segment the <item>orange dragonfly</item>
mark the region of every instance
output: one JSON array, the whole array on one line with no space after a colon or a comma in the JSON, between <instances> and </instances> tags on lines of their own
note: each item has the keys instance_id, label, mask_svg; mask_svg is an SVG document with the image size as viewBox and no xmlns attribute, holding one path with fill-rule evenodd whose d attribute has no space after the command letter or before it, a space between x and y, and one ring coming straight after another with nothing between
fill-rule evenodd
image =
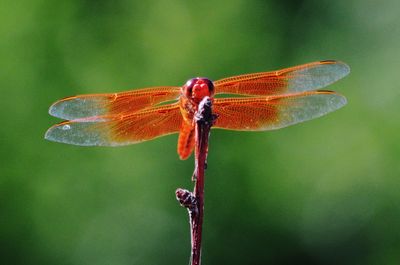
<instances>
[{"instance_id":1,"label":"orange dragonfly","mask_svg":"<svg viewBox=\"0 0 400 265\"><path fill-rule=\"evenodd\" d=\"M269 72L263 72L229 77L213 82L206 78L192 78L183 87L172 86L154 87L116 93L79 95L62 99L54 103L49 110L50 115L66 120L49 128L45 135L47 140L69 144L85 146L117 146L137 143L174 133L179 133L178 148L178 153L181 159L187 159L194 149L194 128L193 117L201 100L206 96L212 97L213 105L213 111L218 117L215 122L213 128L243 131L261 131L277 129L316 118L338 109L346 104L346 98L336 92L320 89L335 82L350 73L350 67L341 61L326 60ZM241 96L230 98L214 98L220 94L232 94Z\"/></svg>"}]
</instances>

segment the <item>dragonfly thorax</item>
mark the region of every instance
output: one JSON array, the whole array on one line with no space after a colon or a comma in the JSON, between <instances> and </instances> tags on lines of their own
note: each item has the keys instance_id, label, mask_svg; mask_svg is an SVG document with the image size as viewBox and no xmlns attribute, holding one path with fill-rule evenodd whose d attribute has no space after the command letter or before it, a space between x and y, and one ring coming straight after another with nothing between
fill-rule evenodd
<instances>
[{"instance_id":1,"label":"dragonfly thorax","mask_svg":"<svg viewBox=\"0 0 400 265\"><path fill-rule=\"evenodd\" d=\"M214 95L214 85L212 81L206 78L198 77L197 78L193 78L187 81L185 85L182 88L182 93L185 97L198 103L206 96L211 97Z\"/></svg>"}]
</instances>

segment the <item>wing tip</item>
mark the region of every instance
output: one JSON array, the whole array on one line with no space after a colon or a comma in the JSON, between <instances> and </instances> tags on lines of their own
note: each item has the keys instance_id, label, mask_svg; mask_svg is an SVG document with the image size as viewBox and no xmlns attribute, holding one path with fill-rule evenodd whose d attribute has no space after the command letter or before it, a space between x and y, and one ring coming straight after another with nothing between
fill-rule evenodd
<instances>
[{"instance_id":1,"label":"wing tip","mask_svg":"<svg viewBox=\"0 0 400 265\"><path fill-rule=\"evenodd\" d=\"M64 139L61 137L59 137L59 130L63 130L65 131L70 129L71 128L69 124L68 126L68 121L64 121L64 122L59 123L52 126L45 132L44 139L47 140L55 142L63 143L67 143L61 139Z\"/></svg>"},{"instance_id":2,"label":"wing tip","mask_svg":"<svg viewBox=\"0 0 400 265\"><path fill-rule=\"evenodd\" d=\"M332 98L332 103L337 106L336 110L344 106L348 103L347 98L343 95L335 91L329 90L316 90L318 91L314 91L318 94L324 94L332 96L335 96L333 97Z\"/></svg>"},{"instance_id":3,"label":"wing tip","mask_svg":"<svg viewBox=\"0 0 400 265\"><path fill-rule=\"evenodd\" d=\"M117 140L110 138L109 134L105 133L100 130L96 130L96 128L90 127L93 123L93 121L83 120L84 121L74 120L72 121L64 121L60 123L56 124L52 126L46 131L44 135L44 139L49 141L66 144L80 146L120 146L137 143L133 141L124 141L120 142Z\"/></svg>"},{"instance_id":4,"label":"wing tip","mask_svg":"<svg viewBox=\"0 0 400 265\"><path fill-rule=\"evenodd\" d=\"M70 97L65 97L58 100L51 104L48 111L49 115L59 118L63 118L64 112L64 110L62 104L66 102L66 101L70 101L70 100L75 98L78 96L68 96Z\"/></svg>"},{"instance_id":5,"label":"wing tip","mask_svg":"<svg viewBox=\"0 0 400 265\"><path fill-rule=\"evenodd\" d=\"M58 105L59 101L56 102L50 105L49 109L48 110L48 114L54 117L59 117L59 116L56 112L56 106Z\"/></svg>"},{"instance_id":6,"label":"wing tip","mask_svg":"<svg viewBox=\"0 0 400 265\"><path fill-rule=\"evenodd\" d=\"M45 140L53 141L50 136L51 132L50 130L52 129L50 128L45 132L44 137Z\"/></svg>"},{"instance_id":7,"label":"wing tip","mask_svg":"<svg viewBox=\"0 0 400 265\"><path fill-rule=\"evenodd\" d=\"M345 104L346 106L348 102L346 97L338 93L336 93L337 98L338 96L337 105L337 109L339 109L345 106Z\"/></svg>"},{"instance_id":8,"label":"wing tip","mask_svg":"<svg viewBox=\"0 0 400 265\"><path fill-rule=\"evenodd\" d=\"M343 107L348 103L347 98L343 95L334 91L318 91L324 94L329 94L330 96L330 98L328 102L327 103L329 106L329 110L327 113L335 111Z\"/></svg>"},{"instance_id":9,"label":"wing tip","mask_svg":"<svg viewBox=\"0 0 400 265\"><path fill-rule=\"evenodd\" d=\"M59 100L50 105L48 112L51 116L62 119L67 120L72 120L91 117L98 116L105 114L103 109L99 108L99 106L92 101L87 101L80 98L76 96L68 97Z\"/></svg>"},{"instance_id":10,"label":"wing tip","mask_svg":"<svg viewBox=\"0 0 400 265\"><path fill-rule=\"evenodd\" d=\"M329 60L324 60L318 61L322 64L335 65L342 67L342 78L350 73L350 66L346 63L342 61L338 60L327 59Z\"/></svg>"}]
</instances>

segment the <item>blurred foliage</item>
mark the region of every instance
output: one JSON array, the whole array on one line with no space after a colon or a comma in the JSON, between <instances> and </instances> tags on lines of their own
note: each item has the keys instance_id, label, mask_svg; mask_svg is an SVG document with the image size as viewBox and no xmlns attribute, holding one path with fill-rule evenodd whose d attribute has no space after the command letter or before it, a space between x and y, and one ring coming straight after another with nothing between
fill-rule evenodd
<instances>
[{"instance_id":1,"label":"blurred foliage","mask_svg":"<svg viewBox=\"0 0 400 265\"><path fill-rule=\"evenodd\" d=\"M187 264L189 255L189 232L187 214L175 201L174 192L177 187L191 188L190 175L193 169L193 160L179 161L176 151L176 134L138 145L118 148L83 148L47 142L42 138L45 130L58 120L47 115L48 106L57 99L74 94L123 91L133 88L163 85L180 85L193 76L207 76L213 80L237 74L271 70L323 59L338 59L346 62L353 68L350 76L329 88L347 95L349 103L346 107L323 118L274 132L253 133L216 130L212 132L206 184L206 203L203 254L203 264L398 264L400 257L400 180L399 101L400 31L400 1L388 0L383 2L354 0L264 1L254 0L206 1L103 1L2 0L0 4L0 89L2 94L0 140L0 226L0 264L51 264L66 265L95 264Z\"/></svg>"}]
</instances>

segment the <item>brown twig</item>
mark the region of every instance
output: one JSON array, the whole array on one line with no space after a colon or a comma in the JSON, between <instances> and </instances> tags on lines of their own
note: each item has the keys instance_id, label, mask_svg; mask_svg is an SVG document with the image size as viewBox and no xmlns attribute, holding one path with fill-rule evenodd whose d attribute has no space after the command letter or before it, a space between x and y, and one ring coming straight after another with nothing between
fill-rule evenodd
<instances>
[{"instance_id":1,"label":"brown twig","mask_svg":"<svg viewBox=\"0 0 400 265\"><path fill-rule=\"evenodd\" d=\"M217 117L212 112L212 101L209 97L205 97L200 103L197 111L195 115L195 169L192 178L195 184L193 193L182 189L177 189L176 196L182 206L187 208L189 213L191 233L191 252L190 265L200 265L202 231L204 207L204 174L207 164L206 160L208 152L208 141L211 127Z\"/></svg>"}]
</instances>

